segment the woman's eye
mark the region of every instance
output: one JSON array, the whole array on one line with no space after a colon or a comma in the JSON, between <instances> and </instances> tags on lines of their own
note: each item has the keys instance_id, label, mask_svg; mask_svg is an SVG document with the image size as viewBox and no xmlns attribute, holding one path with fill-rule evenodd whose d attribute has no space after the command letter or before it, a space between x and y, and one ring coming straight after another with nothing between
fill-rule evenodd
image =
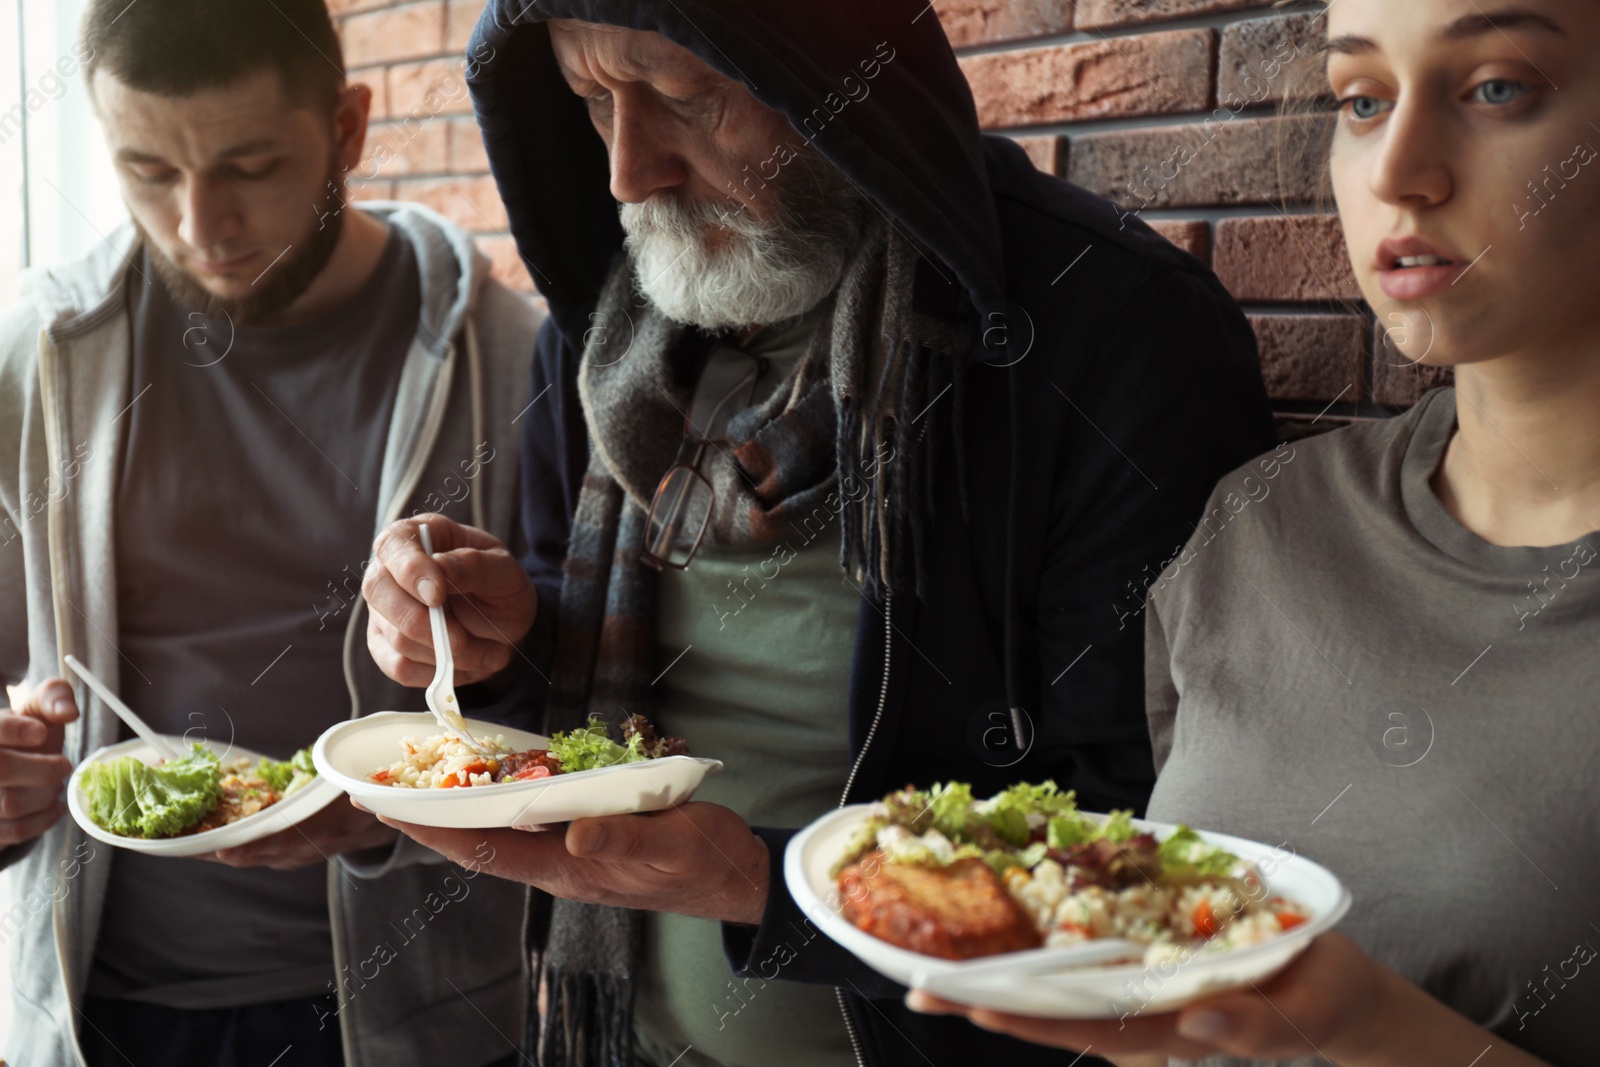
<instances>
[{"instance_id":1,"label":"woman's eye","mask_svg":"<svg viewBox=\"0 0 1600 1067\"><path fill-rule=\"evenodd\" d=\"M1375 97L1365 96L1357 96L1341 101L1354 118L1360 121L1368 121L1376 118L1389 108L1388 102Z\"/></svg>"},{"instance_id":2,"label":"woman's eye","mask_svg":"<svg viewBox=\"0 0 1600 1067\"><path fill-rule=\"evenodd\" d=\"M1522 96L1529 88L1527 84L1507 79L1492 79L1477 86L1473 93L1473 98L1479 102L1493 106L1504 106L1514 102Z\"/></svg>"}]
</instances>

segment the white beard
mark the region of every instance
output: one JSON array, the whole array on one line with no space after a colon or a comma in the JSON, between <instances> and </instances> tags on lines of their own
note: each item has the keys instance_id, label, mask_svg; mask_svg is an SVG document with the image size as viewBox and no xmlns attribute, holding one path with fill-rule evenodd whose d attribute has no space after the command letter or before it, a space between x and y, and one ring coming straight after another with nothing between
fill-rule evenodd
<instances>
[{"instance_id":1,"label":"white beard","mask_svg":"<svg viewBox=\"0 0 1600 1067\"><path fill-rule=\"evenodd\" d=\"M866 202L840 176L827 197L804 196L802 210L783 210L776 221L756 221L745 211L729 211L724 205L665 199L621 205L621 221L626 234L626 249L634 261L640 293L669 318L710 332L792 319L813 309L837 287L860 230L859 219ZM717 247L707 248L709 235L722 238Z\"/></svg>"}]
</instances>

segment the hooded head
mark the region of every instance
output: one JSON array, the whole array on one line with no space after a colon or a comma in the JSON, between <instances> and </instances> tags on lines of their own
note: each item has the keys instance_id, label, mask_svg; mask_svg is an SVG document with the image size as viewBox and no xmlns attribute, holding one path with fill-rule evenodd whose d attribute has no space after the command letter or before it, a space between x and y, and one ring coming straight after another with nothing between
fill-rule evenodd
<instances>
[{"instance_id":1,"label":"hooded head","mask_svg":"<svg viewBox=\"0 0 1600 1067\"><path fill-rule=\"evenodd\" d=\"M863 218L881 215L921 248L933 273L976 308L1003 298L1000 244L971 94L932 9L918 0L829 0L803 5L753 5L717 0L490 0L471 48L468 77L488 151L518 246L568 338L581 337L612 259L627 239L649 296L671 315L711 327L751 324L799 312L829 292ZM712 285L679 285L697 272L666 268L676 253L724 268ZM719 114L697 116L695 97L704 92ZM719 239L692 240L686 222L703 232L732 230ZM742 324L726 314L729 304L750 304ZM706 291L724 295L709 308L696 300Z\"/></svg>"}]
</instances>

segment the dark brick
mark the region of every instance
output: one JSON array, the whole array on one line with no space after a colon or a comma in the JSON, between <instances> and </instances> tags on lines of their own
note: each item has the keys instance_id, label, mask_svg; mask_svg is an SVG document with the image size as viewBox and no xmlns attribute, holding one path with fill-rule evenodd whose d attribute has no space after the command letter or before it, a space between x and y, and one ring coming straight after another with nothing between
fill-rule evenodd
<instances>
[{"instance_id":1,"label":"dark brick","mask_svg":"<svg viewBox=\"0 0 1600 1067\"><path fill-rule=\"evenodd\" d=\"M1336 216L1276 216L1268 217L1225 219L1216 224L1214 270L1237 299L1242 301L1283 302L1358 300L1362 297L1346 253L1341 227Z\"/></svg>"},{"instance_id":2,"label":"dark brick","mask_svg":"<svg viewBox=\"0 0 1600 1067\"><path fill-rule=\"evenodd\" d=\"M1249 318L1258 340L1263 376L1271 399L1355 403L1362 400L1367 320L1357 315L1305 314L1301 315L1260 315Z\"/></svg>"},{"instance_id":3,"label":"dark brick","mask_svg":"<svg viewBox=\"0 0 1600 1067\"><path fill-rule=\"evenodd\" d=\"M1195 16L1261 6L1264 0L1079 0L1075 24L1078 29L1098 29Z\"/></svg>"},{"instance_id":4,"label":"dark brick","mask_svg":"<svg viewBox=\"0 0 1600 1067\"><path fill-rule=\"evenodd\" d=\"M1324 58L1320 51L1326 32L1326 17L1319 12L1242 21L1224 28L1218 63L1218 101L1228 107L1238 107L1243 103L1268 104L1327 93Z\"/></svg>"},{"instance_id":5,"label":"dark brick","mask_svg":"<svg viewBox=\"0 0 1600 1067\"><path fill-rule=\"evenodd\" d=\"M1233 117L1222 108L1202 122L1145 130L1073 136L1067 177L1136 211L1149 207L1183 207L1242 204L1310 203L1318 196L1324 170L1323 137L1308 145L1297 121L1272 118L1250 119ZM1331 130L1331 118L1324 116L1320 122Z\"/></svg>"}]
</instances>

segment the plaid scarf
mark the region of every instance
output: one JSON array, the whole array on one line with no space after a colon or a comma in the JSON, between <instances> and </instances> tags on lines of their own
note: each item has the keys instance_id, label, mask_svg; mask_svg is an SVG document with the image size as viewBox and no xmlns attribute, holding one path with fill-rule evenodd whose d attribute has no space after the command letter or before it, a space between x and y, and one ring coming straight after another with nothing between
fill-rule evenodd
<instances>
[{"instance_id":1,"label":"plaid scarf","mask_svg":"<svg viewBox=\"0 0 1600 1067\"><path fill-rule=\"evenodd\" d=\"M948 387L966 342L959 328L910 309L918 250L879 221L870 228L824 308L806 354L769 399L735 416L728 426L728 447L709 450L702 471L715 490L707 542L723 546L773 545L819 511L841 517L841 566L870 596L921 586L922 531L932 479L931 463L913 463L915 416ZM704 340L639 299L632 262L620 256L602 291L596 323L633 323L632 342L621 359L608 352L609 331L591 330L578 387L591 439L591 459L583 481L566 558L545 731L573 729L595 713L616 727L630 713L651 714L650 684L654 670L655 572L641 562L651 499L678 451L696 383L673 369ZM641 930L636 912L554 899L540 973L547 1009L538 1040L540 1064L632 1067L633 973Z\"/></svg>"}]
</instances>

